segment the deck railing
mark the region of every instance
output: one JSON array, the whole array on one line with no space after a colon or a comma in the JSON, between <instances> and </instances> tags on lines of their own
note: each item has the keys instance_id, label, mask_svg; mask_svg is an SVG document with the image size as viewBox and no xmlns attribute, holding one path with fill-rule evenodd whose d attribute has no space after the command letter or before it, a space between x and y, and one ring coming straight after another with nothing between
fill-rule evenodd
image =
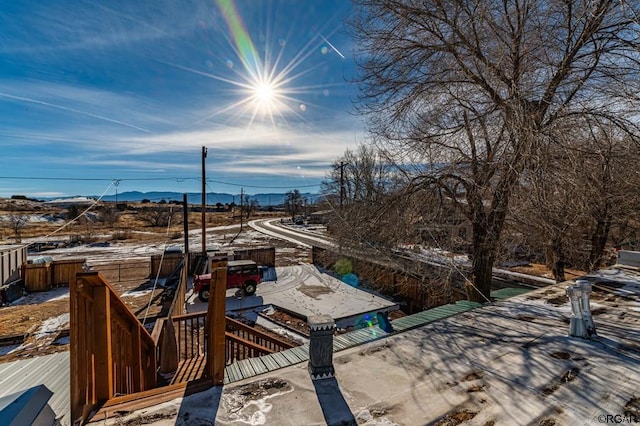
<instances>
[{"instance_id":1,"label":"deck railing","mask_svg":"<svg viewBox=\"0 0 640 426\"><path fill-rule=\"evenodd\" d=\"M280 340L234 319L226 317L226 340L227 356L225 357L227 365L233 363L234 361L281 351L295 347L295 345ZM235 346L234 350L230 349ZM234 358L233 354L236 354Z\"/></svg>"},{"instance_id":2,"label":"deck railing","mask_svg":"<svg viewBox=\"0 0 640 426\"><path fill-rule=\"evenodd\" d=\"M119 395L126 395L151 389L156 386L156 362L155 343L148 332L122 301L106 280L98 272L78 273L70 288L70 325L72 386L71 387L71 413L73 420L86 417L95 406Z\"/></svg>"},{"instance_id":3,"label":"deck railing","mask_svg":"<svg viewBox=\"0 0 640 426\"><path fill-rule=\"evenodd\" d=\"M178 350L179 360L184 360L204 355L207 351L206 330L206 312L198 312L175 316L173 318Z\"/></svg>"},{"instance_id":4,"label":"deck railing","mask_svg":"<svg viewBox=\"0 0 640 426\"><path fill-rule=\"evenodd\" d=\"M105 279L98 272L78 273L70 286L71 340L71 415L74 423L86 421L98 406L106 407L141 399L140 392L151 397L162 389L152 390L158 383L158 366L161 373L175 372L170 386L179 386L200 378L206 378L203 382L215 385L223 385L226 365L244 359L263 355L294 347L295 346L225 316L226 260L212 259L211 271L216 283L207 311L173 316L157 321L151 336ZM176 299L172 312L178 312Z\"/></svg>"},{"instance_id":5,"label":"deck railing","mask_svg":"<svg viewBox=\"0 0 640 426\"><path fill-rule=\"evenodd\" d=\"M232 318L226 317L225 348L225 364L228 365L236 361L252 357L261 356L291 348L295 346L266 334ZM197 312L173 317L179 356L181 361L207 354L206 323L207 312Z\"/></svg>"}]
</instances>

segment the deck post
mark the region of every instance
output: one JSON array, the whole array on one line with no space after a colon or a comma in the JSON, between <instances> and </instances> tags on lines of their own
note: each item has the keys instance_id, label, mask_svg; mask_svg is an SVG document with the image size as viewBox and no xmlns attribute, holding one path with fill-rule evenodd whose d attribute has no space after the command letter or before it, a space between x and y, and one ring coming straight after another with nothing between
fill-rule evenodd
<instances>
[{"instance_id":1,"label":"deck post","mask_svg":"<svg viewBox=\"0 0 640 426\"><path fill-rule=\"evenodd\" d=\"M212 378L214 385L222 385L224 381L225 358L226 300L227 260L227 256L216 256L211 259L211 272L210 293L208 305L207 320L207 374Z\"/></svg>"},{"instance_id":2,"label":"deck post","mask_svg":"<svg viewBox=\"0 0 640 426\"><path fill-rule=\"evenodd\" d=\"M97 286L93 288L93 323L95 327L93 331L93 345L95 384L96 400L99 402L104 402L113 397L114 393L113 368L112 353L111 316L110 297L109 288L105 286Z\"/></svg>"}]
</instances>

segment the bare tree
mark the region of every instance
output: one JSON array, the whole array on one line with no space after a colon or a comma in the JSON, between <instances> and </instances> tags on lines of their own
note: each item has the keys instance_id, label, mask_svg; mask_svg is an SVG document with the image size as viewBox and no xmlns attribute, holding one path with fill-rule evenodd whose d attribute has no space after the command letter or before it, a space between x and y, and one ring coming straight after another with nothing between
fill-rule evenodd
<instances>
[{"instance_id":1,"label":"bare tree","mask_svg":"<svg viewBox=\"0 0 640 426\"><path fill-rule=\"evenodd\" d=\"M145 208L141 213L137 216L142 220L149 226L155 227L162 226L168 226L172 220L175 214L172 208L158 207Z\"/></svg>"},{"instance_id":2,"label":"bare tree","mask_svg":"<svg viewBox=\"0 0 640 426\"><path fill-rule=\"evenodd\" d=\"M16 243L20 243L22 235L21 234L22 230L28 222L28 216L19 214L19 213L13 211L9 213L8 218L9 227L13 232Z\"/></svg>"},{"instance_id":3,"label":"bare tree","mask_svg":"<svg viewBox=\"0 0 640 426\"><path fill-rule=\"evenodd\" d=\"M564 267L568 266L586 271L593 271L611 259L606 254L615 244L634 239L638 232L637 212L640 207L640 201L637 192L640 176L637 165L640 160L636 143L613 126L591 121L577 122L556 137L566 139L561 143L557 143L538 156L538 165L525 173L521 179L521 187L515 194L510 205L511 221L506 230L506 239L511 241L512 247L518 244L525 246L539 258L543 258L558 282L565 280Z\"/></svg>"},{"instance_id":4,"label":"bare tree","mask_svg":"<svg viewBox=\"0 0 640 426\"><path fill-rule=\"evenodd\" d=\"M333 237L340 241L341 245L354 245L360 248L375 248L383 256L387 254L399 240L406 240L408 227L399 225L412 213L413 209L409 208L410 199L396 191L400 187L395 180L397 176L373 148L361 144L355 151L347 150L334 164L332 170L323 183L321 189L322 199L329 209L335 210L328 228Z\"/></svg>"},{"instance_id":5,"label":"bare tree","mask_svg":"<svg viewBox=\"0 0 640 426\"><path fill-rule=\"evenodd\" d=\"M580 159L571 151L557 149L539 153L537 166L529 169L521 178L521 184L514 193L510 207L512 221L515 223L515 228L527 243L543 256L546 265L552 272L557 283L565 281L565 267L569 261L570 254L581 241L575 241L572 231L584 220L584 211L582 207L583 198L580 194L582 183L579 177ZM512 228L506 232L514 232Z\"/></svg>"},{"instance_id":6,"label":"bare tree","mask_svg":"<svg viewBox=\"0 0 640 426\"><path fill-rule=\"evenodd\" d=\"M636 165L640 164L640 153L636 144L627 136L608 124L589 122L585 127L588 133L580 144L574 148L581 161L581 166L578 170L580 180L584 183L581 192L582 208L586 217L586 229L582 232L587 235L587 244L590 250L580 261L580 265L587 271L595 270L600 266L612 231L621 234L623 228L633 228L637 231L638 225L629 222L640 208L640 199L636 192L640 181L640 171Z\"/></svg>"},{"instance_id":7,"label":"bare tree","mask_svg":"<svg viewBox=\"0 0 640 426\"><path fill-rule=\"evenodd\" d=\"M302 207L304 201L302 195L298 189L291 190L293 191L288 191L285 195L284 205L287 212L291 214L292 220L295 220L296 215L301 211Z\"/></svg>"},{"instance_id":8,"label":"bare tree","mask_svg":"<svg viewBox=\"0 0 640 426\"><path fill-rule=\"evenodd\" d=\"M117 210L113 206L107 205L102 208L100 213L99 218L103 223L110 226L114 226L118 221L119 216Z\"/></svg>"},{"instance_id":9,"label":"bare tree","mask_svg":"<svg viewBox=\"0 0 640 426\"><path fill-rule=\"evenodd\" d=\"M252 199L247 195L242 195L243 199L241 201L241 212L248 220L251 215L257 211L260 206L257 199Z\"/></svg>"},{"instance_id":10,"label":"bare tree","mask_svg":"<svg viewBox=\"0 0 640 426\"><path fill-rule=\"evenodd\" d=\"M380 159L378 151L365 145L360 145L355 151L346 150L343 156L334 163L331 173L323 183L322 191L325 195L334 194L337 201L342 194L345 203L366 201L373 202L384 193L389 184L391 174L388 166Z\"/></svg>"},{"instance_id":11,"label":"bare tree","mask_svg":"<svg viewBox=\"0 0 640 426\"><path fill-rule=\"evenodd\" d=\"M616 0L553 2L521 0L490 2L482 0L451 0L428 2L413 0L357 0L352 29L358 44L361 95L357 110L366 116L372 138L411 180L412 187L436 187L471 221L473 254L472 300L487 301L490 293L493 267L512 194L543 148L554 143L554 133L576 117L598 117L628 134L637 135L638 130L632 119L637 112L639 82L637 24L635 18L639 3Z\"/></svg>"}]
</instances>

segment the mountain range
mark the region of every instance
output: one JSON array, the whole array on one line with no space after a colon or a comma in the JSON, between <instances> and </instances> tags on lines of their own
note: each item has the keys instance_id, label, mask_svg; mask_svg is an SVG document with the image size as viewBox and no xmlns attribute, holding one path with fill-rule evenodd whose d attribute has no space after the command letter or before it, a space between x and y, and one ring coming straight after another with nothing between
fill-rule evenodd
<instances>
[{"instance_id":1,"label":"mountain range","mask_svg":"<svg viewBox=\"0 0 640 426\"><path fill-rule=\"evenodd\" d=\"M158 202L162 200L168 201L177 201L182 202L183 194L176 192L163 192L159 191L149 192L130 191L120 193L116 195L107 195L102 197L102 201L121 202L138 202L144 200L149 200L153 202ZM261 193L252 195L245 194L245 197L250 200L257 200L260 206L273 206L282 205L286 197L286 194L280 193ZM240 194L218 193L208 192L206 201L207 205L223 204L240 203ZM191 204L200 204L202 200L202 193L187 193L187 201ZM306 199L310 202L315 202L319 194L307 193L301 193L302 197ZM94 198L99 198L95 195Z\"/></svg>"}]
</instances>

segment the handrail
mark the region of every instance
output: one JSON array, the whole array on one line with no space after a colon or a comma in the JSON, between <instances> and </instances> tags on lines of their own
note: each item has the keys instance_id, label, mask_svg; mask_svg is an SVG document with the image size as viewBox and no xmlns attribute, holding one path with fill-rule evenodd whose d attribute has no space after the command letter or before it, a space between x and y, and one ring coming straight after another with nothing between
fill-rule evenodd
<instances>
[{"instance_id":1,"label":"handrail","mask_svg":"<svg viewBox=\"0 0 640 426\"><path fill-rule=\"evenodd\" d=\"M292 348L296 346L278 339L260 331L234 319L227 317L226 320L226 329L230 332L244 338L244 339L268 348L274 350L274 352ZM237 330L237 334L233 332Z\"/></svg>"},{"instance_id":2,"label":"handrail","mask_svg":"<svg viewBox=\"0 0 640 426\"><path fill-rule=\"evenodd\" d=\"M119 395L124 395L148 390L156 386L156 345L153 338L128 308L108 282L98 272L76 273L70 289L70 303L71 371L73 371L71 389L71 413L73 420L84 419L95 406Z\"/></svg>"},{"instance_id":3,"label":"handrail","mask_svg":"<svg viewBox=\"0 0 640 426\"><path fill-rule=\"evenodd\" d=\"M181 315L177 315L172 317L172 318L175 322L193 318L206 318L208 312L204 311L200 311L202 312L194 312Z\"/></svg>"},{"instance_id":4,"label":"handrail","mask_svg":"<svg viewBox=\"0 0 640 426\"><path fill-rule=\"evenodd\" d=\"M165 318L161 318L154 323L154 327L152 331L151 336L155 344L158 345L160 341L162 332L162 328L163 324L166 319Z\"/></svg>"},{"instance_id":5,"label":"handrail","mask_svg":"<svg viewBox=\"0 0 640 426\"><path fill-rule=\"evenodd\" d=\"M264 355L296 347L292 344L278 339L232 318L226 316L225 349L225 361L227 365L241 359ZM187 314L174 316L173 320L175 327L179 359L185 360L206 354L208 350L206 324L207 312L196 312Z\"/></svg>"},{"instance_id":6,"label":"handrail","mask_svg":"<svg viewBox=\"0 0 640 426\"><path fill-rule=\"evenodd\" d=\"M229 340L239 343L253 350L260 352L264 352L264 354L268 354L275 353L275 351L269 349L248 340L242 338L229 332L225 332L225 337Z\"/></svg>"},{"instance_id":7,"label":"handrail","mask_svg":"<svg viewBox=\"0 0 640 426\"><path fill-rule=\"evenodd\" d=\"M277 352L275 351L240 337L229 332L225 332L225 364L229 365L239 360L271 354Z\"/></svg>"}]
</instances>

